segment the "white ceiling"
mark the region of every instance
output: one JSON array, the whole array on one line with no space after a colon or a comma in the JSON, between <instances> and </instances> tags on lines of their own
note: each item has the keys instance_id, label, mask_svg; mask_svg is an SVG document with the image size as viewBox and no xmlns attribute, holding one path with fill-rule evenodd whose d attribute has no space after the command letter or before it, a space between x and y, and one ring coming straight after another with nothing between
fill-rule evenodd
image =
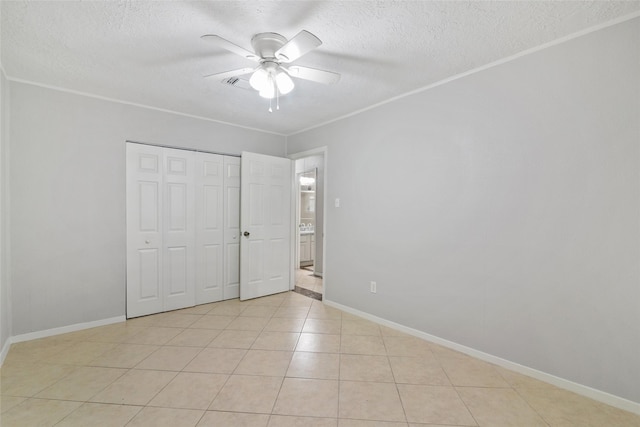
<instances>
[{"instance_id":1,"label":"white ceiling","mask_svg":"<svg viewBox=\"0 0 640 427\"><path fill-rule=\"evenodd\" d=\"M286 135L317 125L525 50L640 10L640 1L516 1L512 2L410 1L229 1L197 2L175 1L5 1L1 1L1 63L10 79L27 81L212 119ZM201 76L254 65L246 59L218 48L200 39L202 34L217 34L251 51L250 38L258 32L276 32L290 38L303 29L313 32L324 44L293 63L342 73L341 81L330 87L296 79L295 91L280 99L281 110L269 114L267 101L253 91L225 85Z\"/></svg>"}]
</instances>

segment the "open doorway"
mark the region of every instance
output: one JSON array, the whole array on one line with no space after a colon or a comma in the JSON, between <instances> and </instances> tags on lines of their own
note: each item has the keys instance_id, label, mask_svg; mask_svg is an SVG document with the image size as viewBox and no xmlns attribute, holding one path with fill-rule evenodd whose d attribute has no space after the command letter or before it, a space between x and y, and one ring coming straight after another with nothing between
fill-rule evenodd
<instances>
[{"instance_id":1,"label":"open doorway","mask_svg":"<svg viewBox=\"0 0 640 427\"><path fill-rule=\"evenodd\" d=\"M294 157L295 163L295 221L296 246L295 267L295 285L294 290L320 300L325 292L324 273L324 215L325 153L323 149L318 151L303 153L299 156Z\"/></svg>"}]
</instances>

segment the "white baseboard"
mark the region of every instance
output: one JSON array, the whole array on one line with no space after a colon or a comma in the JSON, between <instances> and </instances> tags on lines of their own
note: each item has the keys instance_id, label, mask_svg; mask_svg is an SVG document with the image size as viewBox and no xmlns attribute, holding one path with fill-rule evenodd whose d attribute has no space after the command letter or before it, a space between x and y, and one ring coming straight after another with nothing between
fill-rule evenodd
<instances>
[{"instance_id":1,"label":"white baseboard","mask_svg":"<svg viewBox=\"0 0 640 427\"><path fill-rule=\"evenodd\" d=\"M125 315L94 321L82 323L61 327L17 335L10 338L11 343L15 343L53 336L61 334L83 330L92 328L126 321Z\"/></svg>"},{"instance_id":2,"label":"white baseboard","mask_svg":"<svg viewBox=\"0 0 640 427\"><path fill-rule=\"evenodd\" d=\"M477 350L394 322L340 304L329 300L323 300L325 304L343 311L408 334L441 345L502 367L534 378L598 401L614 407L640 415L640 403L636 402L568 380L489 354Z\"/></svg>"},{"instance_id":3,"label":"white baseboard","mask_svg":"<svg viewBox=\"0 0 640 427\"><path fill-rule=\"evenodd\" d=\"M11 337L9 337L5 342L0 352L0 367L1 367L9 351L11 344Z\"/></svg>"}]
</instances>

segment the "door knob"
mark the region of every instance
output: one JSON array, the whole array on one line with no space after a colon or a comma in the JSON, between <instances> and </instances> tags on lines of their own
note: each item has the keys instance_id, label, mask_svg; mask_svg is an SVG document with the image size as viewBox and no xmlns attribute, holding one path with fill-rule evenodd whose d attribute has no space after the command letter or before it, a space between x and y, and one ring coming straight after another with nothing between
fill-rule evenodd
<instances>
[{"instance_id":1,"label":"door knob","mask_svg":"<svg viewBox=\"0 0 640 427\"><path fill-rule=\"evenodd\" d=\"M145 240L145 243L148 244L151 242L149 240Z\"/></svg>"},{"instance_id":2,"label":"door knob","mask_svg":"<svg viewBox=\"0 0 640 427\"><path fill-rule=\"evenodd\" d=\"M246 237L249 237L250 233L247 231L246 231L242 234Z\"/></svg>"}]
</instances>

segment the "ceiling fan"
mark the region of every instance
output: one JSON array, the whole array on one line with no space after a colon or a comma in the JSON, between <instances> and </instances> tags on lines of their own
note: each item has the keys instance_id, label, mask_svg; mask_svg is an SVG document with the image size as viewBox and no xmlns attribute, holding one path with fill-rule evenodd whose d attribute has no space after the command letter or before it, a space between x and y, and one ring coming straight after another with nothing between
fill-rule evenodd
<instances>
[{"instance_id":1,"label":"ceiling fan","mask_svg":"<svg viewBox=\"0 0 640 427\"><path fill-rule=\"evenodd\" d=\"M306 30L302 30L295 36L289 40L279 34L269 32L256 34L251 40L254 52L245 49L217 35L202 35L201 39L260 64L256 67L247 67L229 71L207 75L206 78L226 79L251 74L249 81L251 87L257 90L262 97L272 99L288 93L295 87L291 77L298 78L324 84L332 84L339 80L340 74L324 70L294 65L286 66L282 64L289 64L322 44L320 39Z\"/></svg>"}]
</instances>

